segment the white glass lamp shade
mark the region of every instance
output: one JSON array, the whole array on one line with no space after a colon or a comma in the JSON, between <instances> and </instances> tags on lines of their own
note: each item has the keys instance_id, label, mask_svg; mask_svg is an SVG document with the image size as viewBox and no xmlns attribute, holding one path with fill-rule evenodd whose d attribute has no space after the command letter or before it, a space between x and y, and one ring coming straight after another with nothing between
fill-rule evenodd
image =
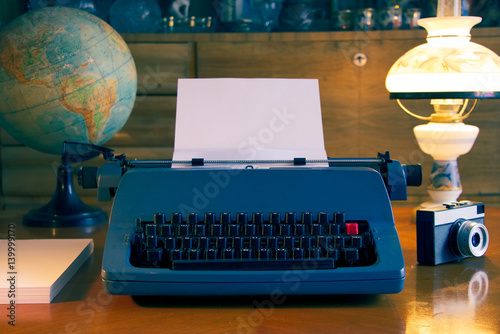
<instances>
[{"instance_id":1,"label":"white glass lamp shade","mask_svg":"<svg viewBox=\"0 0 500 334\"><path fill-rule=\"evenodd\" d=\"M477 17L441 17L422 19L417 22L428 31L427 43L416 47L406 53L393 64L386 78L386 86L393 98L491 98L500 96L500 58L497 54L485 47L470 41L470 29L482 19Z\"/></svg>"}]
</instances>

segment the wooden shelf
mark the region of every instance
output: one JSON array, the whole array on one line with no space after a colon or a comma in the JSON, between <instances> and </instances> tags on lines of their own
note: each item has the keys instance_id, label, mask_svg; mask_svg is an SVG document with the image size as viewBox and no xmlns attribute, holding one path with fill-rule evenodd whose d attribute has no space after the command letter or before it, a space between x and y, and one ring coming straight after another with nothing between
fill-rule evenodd
<instances>
[{"instance_id":1,"label":"wooden shelf","mask_svg":"<svg viewBox=\"0 0 500 334\"><path fill-rule=\"evenodd\" d=\"M248 33L175 33L171 34L167 33L145 34L124 34L122 35L126 42L130 43L153 42L162 43L173 42L259 42L274 41L278 42L289 41L323 41L327 40L338 41L354 41L362 39L385 40L397 40L420 39L424 40L427 34L425 30L420 29L418 30L409 30L353 31L297 32ZM500 36L500 28L474 28L472 31L473 38L482 37L493 37Z\"/></svg>"}]
</instances>

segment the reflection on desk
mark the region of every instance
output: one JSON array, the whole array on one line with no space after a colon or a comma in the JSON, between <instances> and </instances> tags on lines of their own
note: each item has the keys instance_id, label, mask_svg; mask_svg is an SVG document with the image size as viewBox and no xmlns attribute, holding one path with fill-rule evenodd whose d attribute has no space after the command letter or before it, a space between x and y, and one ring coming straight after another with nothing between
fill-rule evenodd
<instances>
[{"instance_id":1,"label":"reflection on desk","mask_svg":"<svg viewBox=\"0 0 500 334\"><path fill-rule=\"evenodd\" d=\"M485 268L485 262L489 259L483 258L471 259L440 266L432 267L417 265L415 269L416 273L416 299L409 311L407 319L407 332L421 332L422 326L435 330L435 324L440 323L446 324L446 332L477 332L481 315L478 311L487 300L489 289L489 276Z\"/></svg>"},{"instance_id":2,"label":"reflection on desk","mask_svg":"<svg viewBox=\"0 0 500 334\"><path fill-rule=\"evenodd\" d=\"M106 228L94 232L95 257L83 266L50 305L16 305L16 330L7 324L5 306L0 313L0 333L120 333L135 332L139 333L156 331L174 333L372 333L498 333L500 314L500 248L494 237L500 234L500 208L490 208L486 205L486 221L492 240L485 256L437 266L424 266L416 263L416 237L415 224L411 222L411 209L401 208L394 209L396 223L403 249L407 275L404 291L395 295L318 296L276 296L205 298L194 297L186 298L111 296L102 291L100 271ZM16 223L18 238L50 237L49 231L23 227L21 223L22 212L2 212L0 219L0 237L5 239L7 223ZM69 229L56 232L57 237L75 237Z\"/></svg>"}]
</instances>

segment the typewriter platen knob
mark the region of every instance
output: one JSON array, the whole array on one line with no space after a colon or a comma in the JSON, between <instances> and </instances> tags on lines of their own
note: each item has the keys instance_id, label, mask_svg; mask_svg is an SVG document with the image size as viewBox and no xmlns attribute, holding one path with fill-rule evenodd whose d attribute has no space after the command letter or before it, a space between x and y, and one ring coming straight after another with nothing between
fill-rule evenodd
<instances>
[{"instance_id":1,"label":"typewriter platen knob","mask_svg":"<svg viewBox=\"0 0 500 334\"><path fill-rule=\"evenodd\" d=\"M97 188L97 178L99 167L85 166L84 167L80 167L77 172L77 176L78 184L84 189L93 189Z\"/></svg>"},{"instance_id":2,"label":"typewriter platen knob","mask_svg":"<svg viewBox=\"0 0 500 334\"><path fill-rule=\"evenodd\" d=\"M421 165L415 164L417 165L403 165L403 170L405 174L407 187L408 186L420 186L422 183L422 169Z\"/></svg>"}]
</instances>

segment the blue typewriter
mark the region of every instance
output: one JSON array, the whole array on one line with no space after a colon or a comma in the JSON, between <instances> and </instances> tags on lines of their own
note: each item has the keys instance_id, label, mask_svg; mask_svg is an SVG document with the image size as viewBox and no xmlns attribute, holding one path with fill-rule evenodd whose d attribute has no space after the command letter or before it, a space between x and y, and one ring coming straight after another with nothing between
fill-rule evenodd
<instances>
[{"instance_id":1,"label":"blue typewriter","mask_svg":"<svg viewBox=\"0 0 500 334\"><path fill-rule=\"evenodd\" d=\"M101 168L84 167L78 177L85 188L98 188L98 200L110 200L114 197L102 266L102 278L105 291L111 294L142 295L265 295L276 293L292 295L363 294L399 293L404 287L405 267L390 200L406 200L408 186L418 186L422 182L420 165L404 165L390 158L389 153L379 154L377 158L328 159L326 167L308 167L310 162L301 158L279 162L289 167L252 169L252 161L239 161L248 168L236 169L219 167L210 168L210 161L195 159L188 161L156 160L129 160L123 155L115 156L110 149L89 145L94 152L102 153L107 161ZM176 163L188 164L189 168L171 168Z\"/></svg>"}]
</instances>

